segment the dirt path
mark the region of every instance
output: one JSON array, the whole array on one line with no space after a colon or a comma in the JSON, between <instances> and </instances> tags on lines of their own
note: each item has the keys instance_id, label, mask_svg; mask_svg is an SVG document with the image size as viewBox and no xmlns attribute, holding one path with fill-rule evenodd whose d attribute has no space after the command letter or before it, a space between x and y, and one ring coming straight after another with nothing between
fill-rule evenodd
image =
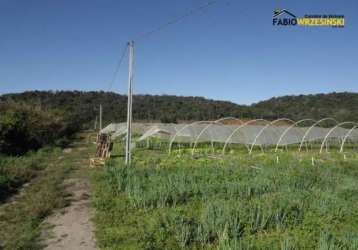
<instances>
[{"instance_id":1,"label":"dirt path","mask_svg":"<svg viewBox=\"0 0 358 250\"><path fill-rule=\"evenodd\" d=\"M66 189L71 195L70 200L70 205L61 210L56 212L45 221L46 229L44 231L43 237L46 250L92 250L97 249L94 234L94 226L91 220L92 214L90 207L90 185L88 175L88 169L85 169L88 164L88 158L78 159L73 163L77 165L82 165L70 178L65 181ZM68 152L69 155L74 152Z\"/></svg>"}]
</instances>

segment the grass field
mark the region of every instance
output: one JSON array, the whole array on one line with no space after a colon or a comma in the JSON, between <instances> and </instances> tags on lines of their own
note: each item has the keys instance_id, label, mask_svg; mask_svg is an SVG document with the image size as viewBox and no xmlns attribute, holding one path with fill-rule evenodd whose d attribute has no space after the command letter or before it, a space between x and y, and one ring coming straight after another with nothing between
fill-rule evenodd
<instances>
[{"instance_id":1,"label":"grass field","mask_svg":"<svg viewBox=\"0 0 358 250\"><path fill-rule=\"evenodd\" d=\"M123 166L122 148L116 144L117 155L108 161L105 169L96 171L94 175L95 189L93 201L96 210L97 242L104 249L358 249L358 154L348 153L346 161L341 154L336 153L324 154L316 158L314 166L312 164L313 153L302 153L256 154L249 156L245 153L232 153L221 159L213 159L208 157L192 158L187 154L173 154L169 156L162 150L137 149L134 154L133 164L129 167Z\"/></svg>"},{"instance_id":2,"label":"grass field","mask_svg":"<svg viewBox=\"0 0 358 250\"><path fill-rule=\"evenodd\" d=\"M89 151L93 145L81 144L72 144L66 151L59 148L50 148L44 149L19 157L0 157L0 188L3 200L0 206L0 249L9 250L21 249L25 250L40 249L43 247L40 239L42 228L41 222L56 209L61 208L67 205L69 201L69 195L65 190L63 180L83 165L83 159L87 160L89 156ZM86 140L79 135L76 140L81 142Z\"/></svg>"},{"instance_id":3,"label":"grass field","mask_svg":"<svg viewBox=\"0 0 358 250\"><path fill-rule=\"evenodd\" d=\"M51 149L43 149L36 152L31 152L22 157L4 156L0 156L0 204L4 201L10 196L17 191L18 188L38 175L39 172L46 168L46 160L50 154L57 154Z\"/></svg>"}]
</instances>

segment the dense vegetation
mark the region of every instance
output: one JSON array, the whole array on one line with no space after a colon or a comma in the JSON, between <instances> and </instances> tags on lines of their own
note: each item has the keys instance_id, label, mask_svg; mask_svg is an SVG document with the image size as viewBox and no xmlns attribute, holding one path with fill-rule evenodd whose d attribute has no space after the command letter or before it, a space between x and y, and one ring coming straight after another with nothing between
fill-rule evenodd
<instances>
[{"instance_id":1,"label":"dense vegetation","mask_svg":"<svg viewBox=\"0 0 358 250\"><path fill-rule=\"evenodd\" d=\"M20 102L58 109L75 114L82 124L90 123L92 128L96 116L98 116L99 104L102 104L104 110L103 117L104 123L116 121L124 121L126 117L127 97L124 95L119 95L114 93L104 92L57 91L59 92L54 92L33 91L19 94L11 94L0 96L0 101L5 102L11 101L14 102ZM229 102L208 100L200 97L186 97L166 96L136 95L133 99L133 116L135 120L161 120L165 122L171 122L179 120L189 120L214 119L230 114L238 116L245 108Z\"/></svg>"},{"instance_id":2,"label":"dense vegetation","mask_svg":"<svg viewBox=\"0 0 358 250\"><path fill-rule=\"evenodd\" d=\"M43 107L36 105L30 105L23 102L15 102L10 101L4 102L0 105L0 204L19 191L25 183L31 182L31 186L32 192L28 193L29 197L24 197L22 200L26 203L20 205L20 203L14 206L21 206L16 210L12 210L0 211L0 249L34 249L31 247L23 247L22 244L29 246L34 244L33 239L39 232L38 227L42 218L46 216L48 212L60 202L60 196L58 195L61 191L58 186L62 181L65 173L69 168L69 166L64 166L59 169L53 169L54 163L57 159L61 150L54 147L67 145L74 133L78 131L80 126L70 114L60 110ZM6 204L0 207L6 209ZM45 190L38 190L43 187ZM10 224L17 224L13 226Z\"/></svg>"},{"instance_id":3,"label":"dense vegetation","mask_svg":"<svg viewBox=\"0 0 358 250\"><path fill-rule=\"evenodd\" d=\"M7 103L0 106L0 154L17 155L21 155L31 150L36 150L46 145L57 144L62 144L66 143L68 138L76 132L80 127L76 120L72 118L71 114L66 114L62 111L42 108L38 106L25 105L24 103Z\"/></svg>"},{"instance_id":4,"label":"dense vegetation","mask_svg":"<svg viewBox=\"0 0 358 250\"><path fill-rule=\"evenodd\" d=\"M278 117L286 117L295 120L306 118L312 118L317 119L327 117L333 117L343 121L358 121L358 93L332 93L330 94L307 95L293 96L287 96L275 98L257 103L249 106L236 104L231 102L210 100L200 97L187 97L164 95L160 96L150 95L135 95L133 101L133 114L135 120L140 120L169 122L173 122L185 120L211 120L221 118L227 116L232 116L250 119L255 118L275 119ZM7 94L0 97L0 103L19 102L51 109L56 109L64 112L73 114L79 124L93 127L93 122L98 114L99 104L102 104L104 109L104 123L124 121L126 117L126 96L108 92L55 91L57 92L39 91L31 91L18 94Z\"/></svg>"},{"instance_id":5,"label":"dense vegetation","mask_svg":"<svg viewBox=\"0 0 358 250\"><path fill-rule=\"evenodd\" d=\"M285 96L276 98L272 98L266 101L262 101L252 106L254 114L261 114L266 117L286 117L297 120L308 118L319 119L319 118L332 117L340 121L358 121L358 93L353 93L346 92L342 93L319 94L313 95Z\"/></svg>"},{"instance_id":6,"label":"dense vegetation","mask_svg":"<svg viewBox=\"0 0 358 250\"><path fill-rule=\"evenodd\" d=\"M332 155L312 166L310 156L281 153L280 162L276 163L275 156L260 156L250 157L245 154L220 160L215 160L206 158L192 159L185 157L169 157L156 151L137 149L135 156L134 163L130 168L121 165L122 159L115 158L109 161L104 171L99 171L95 176L95 194L93 199L96 210L97 242L102 249L224 249L343 249L352 250L358 248L358 211L353 208L358 207L357 165L358 161L354 153L346 162L341 155Z\"/></svg>"}]
</instances>

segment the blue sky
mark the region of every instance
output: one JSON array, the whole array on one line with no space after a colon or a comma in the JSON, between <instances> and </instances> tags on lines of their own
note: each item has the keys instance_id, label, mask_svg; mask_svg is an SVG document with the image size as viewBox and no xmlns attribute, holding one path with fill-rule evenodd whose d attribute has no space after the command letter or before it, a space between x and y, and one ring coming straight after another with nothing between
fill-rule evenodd
<instances>
[{"instance_id":1,"label":"blue sky","mask_svg":"<svg viewBox=\"0 0 358 250\"><path fill-rule=\"evenodd\" d=\"M134 87L135 93L148 94L166 94L202 96L214 99L227 100L242 104L248 104L275 96L340 91L349 91L358 92L358 1L352 0L335 1L331 0L271 1L257 1L222 0L215 5L136 43ZM107 90L117 62L125 43L133 37L157 27L181 14L208 1L206 0L63 0L59 1L43 0L0 0L0 93L19 92L27 90ZM346 28L314 27L276 27L272 25L272 13L275 8L284 8L299 16L307 14L343 14L346 18ZM111 91L126 93L127 75L127 59L126 57Z\"/></svg>"}]
</instances>

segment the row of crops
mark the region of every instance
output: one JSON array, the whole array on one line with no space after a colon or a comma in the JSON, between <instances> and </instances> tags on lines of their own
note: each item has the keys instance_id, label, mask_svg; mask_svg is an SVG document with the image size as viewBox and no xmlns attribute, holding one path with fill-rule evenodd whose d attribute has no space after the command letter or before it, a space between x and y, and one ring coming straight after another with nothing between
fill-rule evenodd
<instances>
[{"instance_id":1,"label":"row of crops","mask_svg":"<svg viewBox=\"0 0 358 250\"><path fill-rule=\"evenodd\" d=\"M274 156L265 155L250 157L246 154L217 160L206 158L195 159L188 156L168 155L161 150L136 149L132 166L127 167L122 164L123 159L118 155L108 161L104 171L97 172L94 202L97 209L96 217L99 245L105 249L146 249L358 249L358 243L358 198L357 167L358 159L355 153L351 153L348 160L339 155L333 154L311 166L311 155L294 155L290 153L281 153L279 163Z\"/></svg>"}]
</instances>

